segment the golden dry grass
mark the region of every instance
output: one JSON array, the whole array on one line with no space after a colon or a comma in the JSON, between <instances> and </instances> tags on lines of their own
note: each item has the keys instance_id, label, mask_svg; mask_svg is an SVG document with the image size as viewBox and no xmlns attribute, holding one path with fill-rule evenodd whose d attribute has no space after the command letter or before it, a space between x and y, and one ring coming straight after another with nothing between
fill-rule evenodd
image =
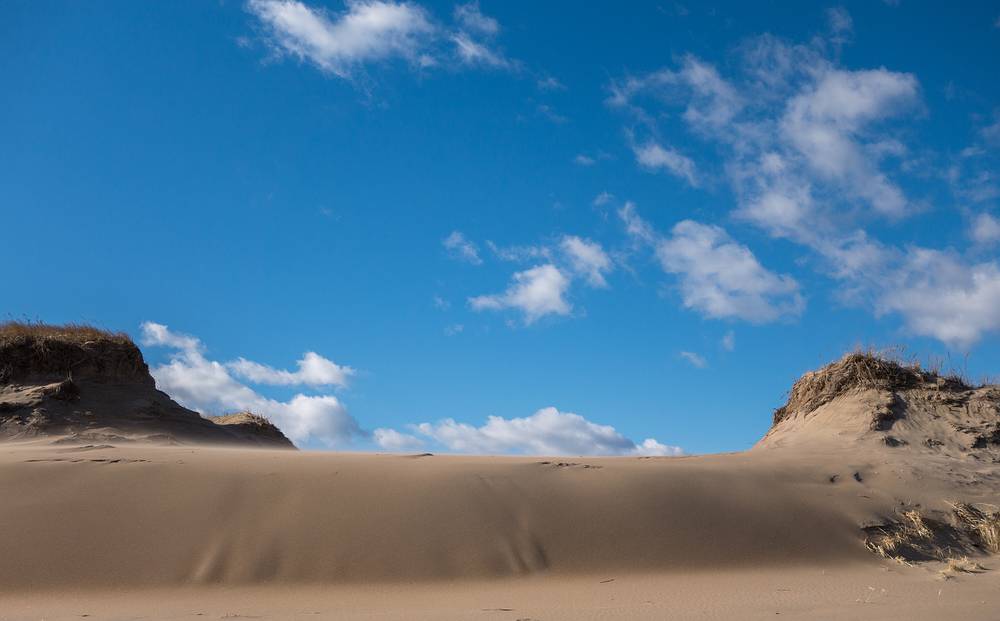
<instances>
[{"instance_id":1,"label":"golden dry grass","mask_svg":"<svg viewBox=\"0 0 1000 621\"><path fill-rule=\"evenodd\" d=\"M917 511L910 510L900 513L900 521L879 528L866 539L865 543L869 550L883 557L908 565L914 551L925 553L929 556L933 556L930 552L933 542L933 531L929 528L924 519Z\"/></svg>"},{"instance_id":2,"label":"golden dry grass","mask_svg":"<svg viewBox=\"0 0 1000 621\"><path fill-rule=\"evenodd\" d=\"M125 344L133 344L131 337L123 332L115 332L99 328L95 326L81 323L72 323L56 325L27 321L6 321L0 323L0 347L17 342L21 342L29 340L42 342L47 341L59 341L79 344L94 341L110 341Z\"/></svg>"},{"instance_id":3,"label":"golden dry grass","mask_svg":"<svg viewBox=\"0 0 1000 621\"><path fill-rule=\"evenodd\" d=\"M980 573L987 570L983 566L967 557L961 557L959 558L951 558L946 560L946 567L939 572L945 577L949 577L956 574L967 573Z\"/></svg>"},{"instance_id":4,"label":"golden dry grass","mask_svg":"<svg viewBox=\"0 0 1000 621\"><path fill-rule=\"evenodd\" d=\"M1000 511L990 511L965 503L950 503L953 510L960 523L973 532L983 547L991 553L1000 553Z\"/></svg>"},{"instance_id":5,"label":"golden dry grass","mask_svg":"<svg viewBox=\"0 0 1000 621\"><path fill-rule=\"evenodd\" d=\"M793 412L808 413L852 390L872 389L894 391L916 387L925 382L935 382L941 377L958 388L969 388L966 381L957 374L942 376L935 369L925 370L917 360L904 360L898 348L879 351L872 349L859 350L845 354L842 358L815 371L807 373L794 383L786 404L775 410L773 423L777 424Z\"/></svg>"}]
</instances>

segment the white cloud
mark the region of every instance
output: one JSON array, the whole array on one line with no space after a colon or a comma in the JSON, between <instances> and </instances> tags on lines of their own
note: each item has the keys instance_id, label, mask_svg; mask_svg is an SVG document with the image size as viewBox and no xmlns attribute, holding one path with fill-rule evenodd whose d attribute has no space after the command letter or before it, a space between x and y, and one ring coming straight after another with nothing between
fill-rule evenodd
<instances>
[{"instance_id":1,"label":"white cloud","mask_svg":"<svg viewBox=\"0 0 1000 621\"><path fill-rule=\"evenodd\" d=\"M800 314L805 304L797 283L791 276L775 274L763 267L748 248L733 241L724 230L719 227L687 220L674 225L671 236L661 240L657 246L657 255L664 270L679 275L681 293L685 306L699 311L712 318L737 318L760 323Z\"/></svg>"},{"instance_id":2,"label":"white cloud","mask_svg":"<svg viewBox=\"0 0 1000 621\"><path fill-rule=\"evenodd\" d=\"M986 142L993 144L1000 145L1000 112L995 117L995 119L993 123L982 128L981 133Z\"/></svg>"},{"instance_id":3,"label":"white cloud","mask_svg":"<svg viewBox=\"0 0 1000 621\"><path fill-rule=\"evenodd\" d=\"M442 241L443 246L447 249L452 257L475 265L481 264L482 260L479 255L478 247L464 236L460 231L454 231Z\"/></svg>"},{"instance_id":4,"label":"white cloud","mask_svg":"<svg viewBox=\"0 0 1000 621\"><path fill-rule=\"evenodd\" d=\"M648 143L641 146L637 146L633 149L638 163L644 167L651 170L663 169L678 177L685 179L691 186L697 186L696 166L692 160L686 156L673 149L664 147L655 143Z\"/></svg>"},{"instance_id":5,"label":"white cloud","mask_svg":"<svg viewBox=\"0 0 1000 621\"><path fill-rule=\"evenodd\" d=\"M971 235L974 241L980 244L993 244L1000 240L1000 220L987 213L980 213L975 218L972 224Z\"/></svg>"},{"instance_id":6,"label":"white cloud","mask_svg":"<svg viewBox=\"0 0 1000 621\"><path fill-rule=\"evenodd\" d=\"M686 351L680 351L679 356L694 367L700 369L706 368L709 365L704 357L694 352Z\"/></svg>"},{"instance_id":7,"label":"white cloud","mask_svg":"<svg viewBox=\"0 0 1000 621\"><path fill-rule=\"evenodd\" d=\"M436 29L423 9L415 4L373 0L356 0L348 2L346 11L337 15L321 9L315 9L295 0L250 0L247 5L249 11L257 17L267 30L269 42L276 51L310 61L322 70L343 77L349 77L355 68L365 63L386 60L397 56L418 65Z\"/></svg>"},{"instance_id":8,"label":"white cloud","mask_svg":"<svg viewBox=\"0 0 1000 621\"><path fill-rule=\"evenodd\" d=\"M505 57L503 53L496 48L493 40L500 30L500 25L494 18L484 15L480 10L478 2L472 2L467 4L459 5L455 8L454 15L459 29L450 36L451 40L455 46L456 53L459 59L463 64L485 66L493 68L512 69L516 67L516 63Z\"/></svg>"},{"instance_id":9,"label":"white cloud","mask_svg":"<svg viewBox=\"0 0 1000 621\"><path fill-rule=\"evenodd\" d=\"M560 412L554 406L539 410L529 417L508 419L491 415L483 426L477 427L449 419L434 423L422 423L413 427L417 432L455 452L485 454L570 455L679 455L683 452L677 447L665 445L651 438L637 444L610 426L596 424L577 414Z\"/></svg>"},{"instance_id":10,"label":"white cloud","mask_svg":"<svg viewBox=\"0 0 1000 621\"><path fill-rule=\"evenodd\" d=\"M496 35L500 29L499 23L494 18L484 15L480 10L478 1L455 6L454 14L456 21L465 29L472 32L476 32L491 36Z\"/></svg>"},{"instance_id":11,"label":"white cloud","mask_svg":"<svg viewBox=\"0 0 1000 621\"><path fill-rule=\"evenodd\" d=\"M593 199L592 204L596 207L600 207L608 204L614 199L614 195L606 191L602 191Z\"/></svg>"},{"instance_id":12,"label":"white cloud","mask_svg":"<svg viewBox=\"0 0 1000 621\"><path fill-rule=\"evenodd\" d=\"M619 209L618 214L625 226L626 233L631 237L643 243L654 243L657 237L657 235L650 225L638 214L635 204L630 201L627 202Z\"/></svg>"},{"instance_id":13,"label":"white cloud","mask_svg":"<svg viewBox=\"0 0 1000 621\"><path fill-rule=\"evenodd\" d=\"M501 54L483 42L477 41L465 33L452 34L452 40L455 45L456 52L459 58L463 63L471 65L482 65L499 68L505 68L510 66L510 62Z\"/></svg>"},{"instance_id":14,"label":"white cloud","mask_svg":"<svg viewBox=\"0 0 1000 621\"><path fill-rule=\"evenodd\" d=\"M596 160L593 158L584 154L579 154L574 157L574 163L581 166L592 166L596 164Z\"/></svg>"},{"instance_id":15,"label":"white cloud","mask_svg":"<svg viewBox=\"0 0 1000 621\"><path fill-rule=\"evenodd\" d=\"M166 325L150 322L144 322L141 326L141 344L149 346L163 346L188 351L199 351L203 348L200 340L193 336L172 332Z\"/></svg>"},{"instance_id":16,"label":"white cloud","mask_svg":"<svg viewBox=\"0 0 1000 621\"><path fill-rule=\"evenodd\" d=\"M879 171L858 140L859 133L870 122L898 114L916 101L918 86L913 75L879 69L863 71L831 71L789 101L787 111L781 122L782 133L805 158L812 171L825 180L839 183L843 189L866 201L877 211L885 215L897 217L905 213L907 202L900 189Z\"/></svg>"},{"instance_id":17,"label":"white cloud","mask_svg":"<svg viewBox=\"0 0 1000 621\"><path fill-rule=\"evenodd\" d=\"M722 348L726 351L734 351L736 343L734 331L730 330L723 337L720 342Z\"/></svg>"},{"instance_id":18,"label":"white cloud","mask_svg":"<svg viewBox=\"0 0 1000 621\"><path fill-rule=\"evenodd\" d=\"M525 323L530 324L547 315L568 315L572 308L565 298L571 279L553 264L543 264L514 274L511 284L503 294L475 296L469 299L470 306L476 310L486 310L517 309L523 313Z\"/></svg>"},{"instance_id":19,"label":"white cloud","mask_svg":"<svg viewBox=\"0 0 1000 621\"><path fill-rule=\"evenodd\" d=\"M749 248L734 241L722 228L687 220L676 223L668 237L659 236L638 214L633 203L627 203L618 211L628 234L640 242L653 245L657 256L664 271L678 276L682 299L685 306L712 318L736 318L758 323L762 323L799 315L805 306L798 284L792 277L773 273L762 266Z\"/></svg>"},{"instance_id":20,"label":"white cloud","mask_svg":"<svg viewBox=\"0 0 1000 621\"><path fill-rule=\"evenodd\" d=\"M540 90L547 91L552 91L565 90L566 86L560 82L556 77L548 76L547 77L539 79L536 84Z\"/></svg>"},{"instance_id":21,"label":"white cloud","mask_svg":"<svg viewBox=\"0 0 1000 621\"><path fill-rule=\"evenodd\" d=\"M169 362L152 368L151 373L158 387L184 406L206 415L247 410L266 416L294 441L300 443L315 439L329 446L341 446L366 435L355 419L348 414L345 407L335 396L295 394L289 401L280 401L265 397L239 381L231 374L229 365L208 359L203 355L201 342L196 338L174 333L165 325L146 321L141 327L143 344L150 346L163 346L173 349ZM329 367L321 363L307 370L305 378L330 380ZM262 369L274 370L259 364Z\"/></svg>"},{"instance_id":22,"label":"white cloud","mask_svg":"<svg viewBox=\"0 0 1000 621\"><path fill-rule=\"evenodd\" d=\"M447 336L454 336L460 334L464 331L464 324L451 324L446 326L443 333Z\"/></svg>"},{"instance_id":23,"label":"white cloud","mask_svg":"<svg viewBox=\"0 0 1000 621\"><path fill-rule=\"evenodd\" d=\"M315 352L308 352L297 362L298 370L294 372L273 368L241 357L225 365L236 375L257 384L278 385L336 386L346 387L350 377L355 374L355 370L349 367L339 365Z\"/></svg>"},{"instance_id":24,"label":"white cloud","mask_svg":"<svg viewBox=\"0 0 1000 621\"><path fill-rule=\"evenodd\" d=\"M827 18L832 38L832 42L836 45L841 45L846 42L853 30L853 19L847 10L842 6L827 8Z\"/></svg>"},{"instance_id":25,"label":"white cloud","mask_svg":"<svg viewBox=\"0 0 1000 621\"><path fill-rule=\"evenodd\" d=\"M495 256L502 261L515 262L521 262L541 260L550 261L552 257L552 252L550 248L540 245L508 246L502 247L491 241L487 241L486 245Z\"/></svg>"},{"instance_id":26,"label":"white cloud","mask_svg":"<svg viewBox=\"0 0 1000 621\"><path fill-rule=\"evenodd\" d=\"M867 306L877 314L896 313L909 331L963 347L1000 328L995 299L997 263L973 260L952 251L893 246L873 238L858 222L876 217L893 220L918 212L895 178L929 172L916 158L921 149L906 144L915 135L900 126L923 111L917 77L882 67L846 70L828 56L853 28L847 12L828 12L832 34L797 45L768 35L752 38L736 48L741 61L731 79L697 57L684 56L679 66L612 82L608 104L635 117L628 130L631 141L636 130L657 136L664 106L680 107L690 132L718 147L720 163L737 201L733 214L739 220L808 248L820 261L810 263L836 281L836 297L847 303ZM742 317L761 321L798 314L804 305L795 280L764 269L748 249L728 239L721 230L691 222L671 237L661 237L627 205L618 212L633 240L655 247L665 270L678 274L684 303L712 317ZM1000 140L1000 122L980 129L980 143L964 150L948 170L947 179L959 203L981 204L1000 196L1000 186L984 146L992 139ZM1000 221L981 212L970 221L969 237L980 246L1000 242ZM891 175L886 160L899 160ZM656 144L640 138L635 144Z\"/></svg>"},{"instance_id":27,"label":"white cloud","mask_svg":"<svg viewBox=\"0 0 1000 621\"><path fill-rule=\"evenodd\" d=\"M399 452L414 451L424 448L424 441L417 437L409 434L405 434L389 428L378 428L373 431L373 440L381 447L389 451Z\"/></svg>"},{"instance_id":28,"label":"white cloud","mask_svg":"<svg viewBox=\"0 0 1000 621\"><path fill-rule=\"evenodd\" d=\"M555 124L563 124L569 122L569 118L559 113L551 106L547 104L540 104L536 106L536 108L540 115Z\"/></svg>"},{"instance_id":29,"label":"white cloud","mask_svg":"<svg viewBox=\"0 0 1000 621\"><path fill-rule=\"evenodd\" d=\"M969 347L985 333L1000 330L1000 267L993 261L969 265L950 253L934 250L914 247L909 249L901 266L889 273L890 283L875 304L879 312L897 312L903 317L907 327L914 333L935 338L954 346Z\"/></svg>"},{"instance_id":30,"label":"white cloud","mask_svg":"<svg viewBox=\"0 0 1000 621\"><path fill-rule=\"evenodd\" d=\"M636 101L644 95L649 94L659 101L676 101L680 91L685 90L690 96L690 101L682 116L691 126L710 133L728 125L735 115L745 106L737 90L719 75L714 67L689 54L684 57L679 70L662 69L641 77L631 76L620 82L613 82L609 87L611 94L607 101L610 106L628 109L647 121L653 120Z\"/></svg>"},{"instance_id":31,"label":"white cloud","mask_svg":"<svg viewBox=\"0 0 1000 621\"><path fill-rule=\"evenodd\" d=\"M560 244L561 248L568 258L572 269L577 273L583 275L591 286L603 288L608 285L603 275L612 269L612 262L599 243L573 236L564 236Z\"/></svg>"},{"instance_id":32,"label":"white cloud","mask_svg":"<svg viewBox=\"0 0 1000 621\"><path fill-rule=\"evenodd\" d=\"M566 297L574 283L582 281L595 288L604 288L608 286L606 276L614 267L611 259L598 242L572 235L564 235L555 243L539 245L500 247L488 240L487 245L500 260L522 263L535 262L533 267L514 273L510 284L503 293L470 297L468 303L476 311L514 309L524 314L524 324L530 324L547 315L569 315L573 309Z\"/></svg>"}]
</instances>

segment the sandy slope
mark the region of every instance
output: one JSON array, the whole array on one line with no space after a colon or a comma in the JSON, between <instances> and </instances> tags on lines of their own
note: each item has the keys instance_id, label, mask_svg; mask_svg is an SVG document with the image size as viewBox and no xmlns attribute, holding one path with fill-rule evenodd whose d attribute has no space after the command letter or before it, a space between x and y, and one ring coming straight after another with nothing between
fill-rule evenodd
<instances>
[{"instance_id":1,"label":"sandy slope","mask_svg":"<svg viewBox=\"0 0 1000 621\"><path fill-rule=\"evenodd\" d=\"M293 618L307 609L337 618L495 618L499 619L660 618L666 613L723 618L826 611L822 616L888 618L900 611L934 619L939 588L961 600L965 618L980 618L984 600L1000 606L1000 581L990 573L939 583L931 568L910 569L874 557L863 546L858 525L892 514L901 501L931 505L957 493L952 473L913 458L913 452L768 450L689 458L531 458L302 453L273 450L135 445L75 448L43 441L0 445L0 551L0 618L72 618L84 613L109 618L188 618L195 613ZM986 497L994 486L969 480L962 494Z\"/></svg>"},{"instance_id":2,"label":"sandy slope","mask_svg":"<svg viewBox=\"0 0 1000 621\"><path fill-rule=\"evenodd\" d=\"M95 617L173 619L224 617L372 619L586 619L751 618L1000 619L1000 570L987 538L957 517L948 501L977 504L1000 530L1000 475L1000 387L976 387L856 353L799 380L766 437L745 453L676 458L553 458L315 453L247 448L153 445L125 440L75 446L53 436L0 444L0 620ZM868 536L884 550L913 559L972 557L983 569L942 579L936 561L910 567L871 554L864 542ZM81 396L66 406L88 413ZM94 417L116 423L129 412ZM94 390L91 398L110 398L113 392ZM899 532L907 544L889 546Z\"/></svg>"}]
</instances>

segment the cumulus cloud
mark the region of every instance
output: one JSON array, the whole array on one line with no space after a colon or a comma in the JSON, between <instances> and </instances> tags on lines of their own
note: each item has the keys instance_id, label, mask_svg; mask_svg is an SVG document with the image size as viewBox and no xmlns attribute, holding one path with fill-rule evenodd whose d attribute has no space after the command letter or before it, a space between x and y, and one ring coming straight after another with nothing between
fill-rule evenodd
<instances>
[{"instance_id":1,"label":"cumulus cloud","mask_svg":"<svg viewBox=\"0 0 1000 621\"><path fill-rule=\"evenodd\" d=\"M346 387L349 378L355 374L355 370L349 367L339 365L314 352L306 352L303 357L297 362L298 370L294 372L271 367L241 357L226 365L234 374L257 384L277 385L335 386Z\"/></svg>"},{"instance_id":2,"label":"cumulus cloud","mask_svg":"<svg viewBox=\"0 0 1000 621\"><path fill-rule=\"evenodd\" d=\"M436 29L424 9L414 4L374 0L357 0L349 2L345 11L338 14L318 8L312 8L296 0L250 0L247 5L249 11L258 18L266 30L268 41L276 51L311 62L324 71L347 78L355 68L365 63L400 58L417 64Z\"/></svg>"},{"instance_id":3,"label":"cumulus cloud","mask_svg":"<svg viewBox=\"0 0 1000 621\"><path fill-rule=\"evenodd\" d=\"M686 156L671 148L667 148L655 143L648 143L644 145L634 147L634 152L638 163L649 170L664 170L687 181L691 186L697 186L696 167L694 162Z\"/></svg>"},{"instance_id":4,"label":"cumulus cloud","mask_svg":"<svg viewBox=\"0 0 1000 621\"><path fill-rule=\"evenodd\" d=\"M176 349L188 351L199 351L203 348L200 340L193 336L181 334L170 331L166 325L150 322L146 322L141 325L142 335L141 340L142 344L152 346L164 346Z\"/></svg>"},{"instance_id":5,"label":"cumulus cloud","mask_svg":"<svg viewBox=\"0 0 1000 621\"><path fill-rule=\"evenodd\" d=\"M482 262L477 245L468 239L459 231L453 231L441 242L445 248L453 258L477 265L481 264Z\"/></svg>"},{"instance_id":6,"label":"cumulus cloud","mask_svg":"<svg viewBox=\"0 0 1000 621\"><path fill-rule=\"evenodd\" d=\"M522 312L524 323L528 326L546 315L569 315L573 308L567 297L574 283L583 282L594 288L607 288L608 284L606 277L613 269L613 262L600 243L573 235L564 235L556 242L539 245L500 247L491 242L487 242L488 247L500 260L518 263L537 263L532 267L514 273L506 290L502 293L470 297L468 301L471 308L478 311L512 309Z\"/></svg>"},{"instance_id":7,"label":"cumulus cloud","mask_svg":"<svg viewBox=\"0 0 1000 621\"><path fill-rule=\"evenodd\" d=\"M681 292L685 306L699 311L712 318L739 318L754 322L769 322L785 316L795 316L801 313L804 303L797 282L789 276L776 274L763 267L749 248L734 241L719 227L687 220L674 225L671 236L662 239L657 248L657 255L664 270L679 275Z\"/></svg>"},{"instance_id":8,"label":"cumulus cloud","mask_svg":"<svg viewBox=\"0 0 1000 621\"><path fill-rule=\"evenodd\" d=\"M237 380L231 370L235 364L251 375L260 373L263 383L327 385L334 379L346 380L348 367L341 367L317 355L310 361L307 353L296 372L280 371L242 359L229 364L207 359L201 341L194 337L173 332L166 325L145 321L141 326L141 343L147 346L162 346L173 350L168 362L150 369L158 387L180 403L205 415L239 411L249 411L266 416L297 444L315 439L329 446L341 446L366 435L338 398L332 395L313 395L297 394L287 401L280 401L263 396L249 386Z\"/></svg>"},{"instance_id":9,"label":"cumulus cloud","mask_svg":"<svg viewBox=\"0 0 1000 621\"><path fill-rule=\"evenodd\" d=\"M663 270L678 277L681 296L686 307L715 319L734 318L757 323L763 323L800 315L805 303L797 283L791 276L777 274L763 267L749 248L736 242L720 227L687 220L676 223L669 236L661 236L638 215L634 204L628 203L618 211L628 233L639 242L652 245Z\"/></svg>"},{"instance_id":10,"label":"cumulus cloud","mask_svg":"<svg viewBox=\"0 0 1000 621\"><path fill-rule=\"evenodd\" d=\"M570 285L570 278L553 264L542 264L514 274L510 285L502 294L476 296L469 299L470 306L476 310L488 310L517 309L523 313L525 323L530 324L547 315L568 315L573 309L565 297Z\"/></svg>"},{"instance_id":11,"label":"cumulus cloud","mask_svg":"<svg viewBox=\"0 0 1000 621\"><path fill-rule=\"evenodd\" d=\"M389 451L398 452L412 451L422 449L425 444L423 440L411 434L406 434L390 428L378 428L373 431L373 439L380 447Z\"/></svg>"},{"instance_id":12,"label":"cumulus cloud","mask_svg":"<svg viewBox=\"0 0 1000 621\"><path fill-rule=\"evenodd\" d=\"M679 455L683 453L679 447L665 445L652 438L637 443L621 434L612 426L596 424L577 414L561 412L553 407L546 407L527 417L509 419L490 415L484 425L478 427L448 419L433 423L423 423L413 426L414 432L455 452L490 454L568 455Z\"/></svg>"},{"instance_id":13,"label":"cumulus cloud","mask_svg":"<svg viewBox=\"0 0 1000 621\"><path fill-rule=\"evenodd\" d=\"M573 236L564 236L560 244L561 248L568 258L573 270L584 277L591 286L602 288L607 286L604 274L612 270L612 262L599 243Z\"/></svg>"},{"instance_id":14,"label":"cumulus cloud","mask_svg":"<svg viewBox=\"0 0 1000 621\"><path fill-rule=\"evenodd\" d=\"M983 333L1000 330L1000 270L995 260L969 265L951 253L925 248L914 247L909 249L900 266L893 269L886 276L890 284L878 298L876 303L878 311L899 313L904 319L907 328L915 334L933 337L956 347L968 347L978 340Z\"/></svg>"}]
</instances>

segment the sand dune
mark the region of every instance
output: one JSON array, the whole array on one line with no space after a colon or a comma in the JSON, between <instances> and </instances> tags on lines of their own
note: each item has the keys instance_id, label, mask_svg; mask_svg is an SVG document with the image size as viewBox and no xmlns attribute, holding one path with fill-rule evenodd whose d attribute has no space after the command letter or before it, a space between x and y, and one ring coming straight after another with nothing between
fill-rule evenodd
<instances>
[{"instance_id":1,"label":"sand dune","mask_svg":"<svg viewBox=\"0 0 1000 621\"><path fill-rule=\"evenodd\" d=\"M912 569L874 556L865 548L859 525L893 515L902 500L932 507L958 492L950 473L886 455L863 457L837 452L816 455L794 450L682 458L524 458L307 453L229 448L148 446L69 447L37 441L4 445L0 452L0 524L0 604L18 618L86 613L120 617L160 610L162 618L184 618L198 612L293 618L304 604L338 618L661 618L667 612L699 615L710 609L722 616L816 610L818 605L846 618L939 617L931 594L944 587L963 599L981 596L997 578L977 575L940 583L937 565ZM985 499L993 488L971 477L960 490L969 499ZM965 610L973 619L984 607L969 600ZM52 607L52 593L66 604Z\"/></svg>"},{"instance_id":2,"label":"sand dune","mask_svg":"<svg viewBox=\"0 0 1000 621\"><path fill-rule=\"evenodd\" d=\"M538 619L706 617L757 618L779 613L827 618L942 618L943 610L970 618L990 618L1000 600L989 528L1000 534L1000 518L990 507L1000 502L999 392L863 356L845 359L799 381L766 437L745 453L670 458L510 457L296 452L249 447L194 444L182 433L165 446L138 432L101 443L86 443L78 429L0 444L0 619L75 617L84 614L114 618L248 615L286 619L313 612L331 618L461 619L465 618ZM95 404L121 388L96 380L88 389ZM977 510L982 524L964 523L951 503ZM97 422L120 421L120 413Z\"/></svg>"},{"instance_id":3,"label":"sand dune","mask_svg":"<svg viewBox=\"0 0 1000 621\"><path fill-rule=\"evenodd\" d=\"M819 558L843 562L868 560L857 531L858 517L873 517L887 508L883 500L861 498L871 487L853 480L849 471L735 455L689 458L550 459L342 454L299 454L259 450L161 447L115 447L80 450L31 443L5 447L0 458L0 485L13 500L0 507L4 561L0 566L0 584L19 588L56 587L67 584L105 586L400 581L506 577L536 572L569 573L633 570L677 570L803 563ZM843 484L829 484L832 472L841 472ZM870 477L871 465L854 465ZM102 572L87 570L99 558Z\"/></svg>"}]
</instances>

